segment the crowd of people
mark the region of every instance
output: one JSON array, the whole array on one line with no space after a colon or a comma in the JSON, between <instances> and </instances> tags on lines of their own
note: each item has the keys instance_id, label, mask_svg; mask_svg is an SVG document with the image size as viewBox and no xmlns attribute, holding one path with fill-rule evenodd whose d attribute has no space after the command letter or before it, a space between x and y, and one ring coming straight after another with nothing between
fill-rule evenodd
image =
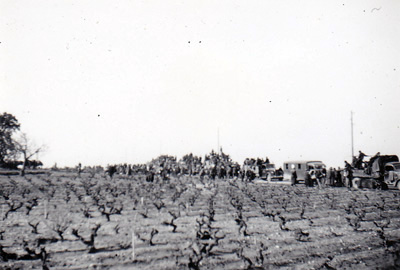
<instances>
[{"instance_id":1,"label":"crowd of people","mask_svg":"<svg viewBox=\"0 0 400 270\"><path fill-rule=\"evenodd\" d=\"M241 166L238 162L233 161L231 157L223 152L222 147L219 152L212 151L203 158L192 154L187 154L178 160L176 156L162 155L152 160L146 164L119 164L107 166L105 173L111 177L115 174L124 175L131 175L140 174L146 176L147 181L153 181L157 179L167 180L171 177L178 177L183 175L205 177L212 179L231 179L236 178L245 181L249 181L253 180L257 177L266 177L266 173L283 174L282 168L276 171L274 165L270 163L268 156L265 160L261 158L247 158Z\"/></svg>"},{"instance_id":2,"label":"crowd of people","mask_svg":"<svg viewBox=\"0 0 400 270\"><path fill-rule=\"evenodd\" d=\"M348 184L346 171L340 168L332 168L332 167L327 170L324 168L321 170L315 170L305 171L304 184L309 187L316 185L323 186L341 187L349 185ZM292 170L291 177L291 184L292 186L297 184L297 172Z\"/></svg>"},{"instance_id":3,"label":"crowd of people","mask_svg":"<svg viewBox=\"0 0 400 270\"><path fill-rule=\"evenodd\" d=\"M224 153L221 147L219 152L212 151L203 158L192 154L187 154L178 160L176 156L162 155L145 164L124 164L110 165L103 171L112 178L116 174L129 176L132 175L143 175L150 182L157 180L167 180L173 177L179 177L185 175L211 179L239 179L243 181L251 181L257 178L270 179L271 176L282 179L284 171L280 168L276 169L267 156L266 158L246 158L241 166L238 162L233 161L229 155ZM368 162L364 161L365 154L359 151L359 155L354 157L351 164L346 161L344 168L324 168L316 170L306 170L304 178L304 185L309 186L320 185L338 187L344 186L351 187L352 183L354 170L366 170L371 167L372 162L381 155L378 153L370 158ZM297 171L292 169L290 178L292 186L298 183ZM78 170L79 175L84 170L79 163Z\"/></svg>"}]
</instances>

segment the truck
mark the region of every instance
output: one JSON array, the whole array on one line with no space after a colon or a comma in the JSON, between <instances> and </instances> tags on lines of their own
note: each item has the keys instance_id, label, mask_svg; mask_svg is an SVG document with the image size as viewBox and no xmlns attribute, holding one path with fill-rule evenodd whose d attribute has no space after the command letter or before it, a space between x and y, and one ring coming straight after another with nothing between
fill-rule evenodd
<instances>
[{"instance_id":1,"label":"truck","mask_svg":"<svg viewBox=\"0 0 400 270\"><path fill-rule=\"evenodd\" d=\"M400 164L399 159L397 155L382 155L378 154L368 160L361 162L361 166L353 169L353 177L352 184L354 188L374 188L386 190L390 187L400 189Z\"/></svg>"},{"instance_id":2,"label":"truck","mask_svg":"<svg viewBox=\"0 0 400 270\"><path fill-rule=\"evenodd\" d=\"M271 181L282 181L283 177L283 174L280 169L276 169L275 164L269 163L264 163L262 166L262 168L260 174L260 178L264 180Z\"/></svg>"},{"instance_id":3,"label":"truck","mask_svg":"<svg viewBox=\"0 0 400 270\"><path fill-rule=\"evenodd\" d=\"M297 177L297 182L300 183L304 183L306 174L307 172L309 173L312 171L316 172L317 171L323 172L326 171L326 166L322 161L314 160L302 160L300 161L288 161L284 162L283 167L283 181L289 181L291 180L291 176L293 171L296 171Z\"/></svg>"}]
</instances>

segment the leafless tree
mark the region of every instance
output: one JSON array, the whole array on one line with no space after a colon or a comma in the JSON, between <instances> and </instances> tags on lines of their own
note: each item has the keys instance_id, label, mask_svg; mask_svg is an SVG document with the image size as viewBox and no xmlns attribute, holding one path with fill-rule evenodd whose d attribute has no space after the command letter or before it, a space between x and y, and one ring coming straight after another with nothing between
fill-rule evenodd
<instances>
[{"instance_id":1,"label":"leafless tree","mask_svg":"<svg viewBox=\"0 0 400 270\"><path fill-rule=\"evenodd\" d=\"M19 137L18 138L14 140L17 153L22 156L23 160L23 162L20 174L22 175L20 176L24 176L25 172L25 168L28 161L34 155L45 151L47 147L44 145L38 146L33 143L28 137L25 133L21 133Z\"/></svg>"}]
</instances>

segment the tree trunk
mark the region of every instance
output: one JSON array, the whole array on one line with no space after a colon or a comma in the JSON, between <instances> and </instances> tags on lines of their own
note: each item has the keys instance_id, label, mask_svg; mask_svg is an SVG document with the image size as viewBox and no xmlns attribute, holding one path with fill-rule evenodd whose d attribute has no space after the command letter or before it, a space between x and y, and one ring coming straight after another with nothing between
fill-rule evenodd
<instances>
[{"instance_id":1,"label":"tree trunk","mask_svg":"<svg viewBox=\"0 0 400 270\"><path fill-rule=\"evenodd\" d=\"M25 174L25 168L26 162L24 161L20 172L20 176L24 176Z\"/></svg>"},{"instance_id":2,"label":"tree trunk","mask_svg":"<svg viewBox=\"0 0 400 270\"><path fill-rule=\"evenodd\" d=\"M26 161L27 161L26 155L24 152L24 159L22 167L20 172L20 176L24 176L25 174Z\"/></svg>"}]
</instances>

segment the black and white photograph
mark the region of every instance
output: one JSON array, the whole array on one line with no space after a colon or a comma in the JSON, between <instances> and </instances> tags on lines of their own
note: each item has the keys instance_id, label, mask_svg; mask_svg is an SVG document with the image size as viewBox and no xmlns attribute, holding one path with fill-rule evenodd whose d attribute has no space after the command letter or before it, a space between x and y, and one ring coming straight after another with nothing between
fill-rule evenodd
<instances>
[{"instance_id":1,"label":"black and white photograph","mask_svg":"<svg viewBox=\"0 0 400 270\"><path fill-rule=\"evenodd\" d=\"M92 269L189 270L212 269L400 269L400 0L306 1L278 0L0 0L0 269Z\"/></svg>"}]
</instances>

